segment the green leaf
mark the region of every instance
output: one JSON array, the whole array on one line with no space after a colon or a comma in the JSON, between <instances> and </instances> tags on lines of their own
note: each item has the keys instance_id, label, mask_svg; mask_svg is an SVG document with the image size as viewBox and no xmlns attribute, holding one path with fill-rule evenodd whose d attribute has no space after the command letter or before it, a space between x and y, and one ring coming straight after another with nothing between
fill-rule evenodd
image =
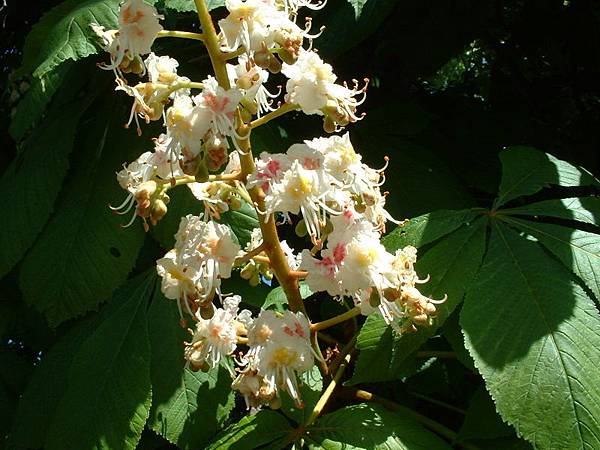
<instances>
[{"instance_id":1,"label":"green leaf","mask_svg":"<svg viewBox=\"0 0 600 450\"><path fill-rule=\"evenodd\" d=\"M5 438L12 425L20 395L22 394L33 368L33 361L28 357L11 346L3 346L0 350L0 448L4 448Z\"/></svg>"},{"instance_id":2,"label":"green leaf","mask_svg":"<svg viewBox=\"0 0 600 450\"><path fill-rule=\"evenodd\" d=\"M242 206L239 210L232 211L232 210L222 213L220 222L229 225L236 236L242 248L250 241L252 230L259 226L256 212L252 206L243 201Z\"/></svg>"},{"instance_id":3,"label":"green leaf","mask_svg":"<svg viewBox=\"0 0 600 450\"><path fill-rule=\"evenodd\" d=\"M262 410L254 415L249 415L245 417L237 423L226 429L222 437L206 448L209 450L225 450L229 449L244 450L253 450L262 446L269 446L264 448L274 449L281 448L273 443L293 431L286 419L280 414L274 411L268 410Z\"/></svg>"},{"instance_id":4,"label":"green leaf","mask_svg":"<svg viewBox=\"0 0 600 450\"><path fill-rule=\"evenodd\" d=\"M165 299L158 286L149 312L149 322L152 352L151 376L153 388L153 398L148 425L155 431L180 448L185 449L204 448L226 421L234 405L234 395L231 389L231 378L225 370L212 370L207 373L201 372L194 372L187 368L183 356L183 342L189 339L189 334L178 325L180 320L174 300Z\"/></svg>"},{"instance_id":5,"label":"green leaf","mask_svg":"<svg viewBox=\"0 0 600 450\"><path fill-rule=\"evenodd\" d=\"M502 178L497 198L494 204L495 208L503 205L511 200L522 196L534 194L543 188L552 184L567 187L590 185L600 186L600 182L586 170L559 159L551 155L529 147L512 147L500 153L503 169Z\"/></svg>"},{"instance_id":6,"label":"green leaf","mask_svg":"<svg viewBox=\"0 0 600 450\"><path fill-rule=\"evenodd\" d=\"M88 319L80 322L67 333L58 340L48 353L42 355L41 361L33 373L32 377L19 403L15 419L9 440L9 448L43 448L50 422L58 405L68 386L68 373L75 356L82 345L94 329L98 320Z\"/></svg>"},{"instance_id":7,"label":"green leaf","mask_svg":"<svg viewBox=\"0 0 600 450\"><path fill-rule=\"evenodd\" d=\"M563 219L572 220L595 225L600 225L600 198L596 197L585 197L581 198L574 198L547 200L527 205L521 207L502 210L502 214L513 215L521 215L551 217Z\"/></svg>"},{"instance_id":8,"label":"green leaf","mask_svg":"<svg viewBox=\"0 0 600 450\"><path fill-rule=\"evenodd\" d=\"M67 73L71 68L72 64L63 64L56 70L49 73L42 77L33 79L29 88L17 105L15 112L10 124L9 131L14 140L18 142L23 139L25 135L42 117L50 101L57 90L62 83Z\"/></svg>"},{"instance_id":9,"label":"green leaf","mask_svg":"<svg viewBox=\"0 0 600 450\"><path fill-rule=\"evenodd\" d=\"M422 246L430 243L452 232L464 224L471 222L477 216L476 213L470 210L438 210L409 220L406 225L398 227L382 239L382 242L390 252L402 248L408 245L414 246L418 248Z\"/></svg>"},{"instance_id":10,"label":"green leaf","mask_svg":"<svg viewBox=\"0 0 600 450\"><path fill-rule=\"evenodd\" d=\"M539 245L520 236L503 224L495 224L488 250L477 279L469 288L461 314L461 319L466 345L494 400L499 414L516 428L518 433L539 449L572 448L592 450L600 447L600 386L596 377L600 370L600 317L591 300L562 265L546 254Z\"/></svg>"},{"instance_id":11,"label":"green leaf","mask_svg":"<svg viewBox=\"0 0 600 450\"><path fill-rule=\"evenodd\" d=\"M434 298L441 298L445 293L449 298L437 308L439 312L433 327L420 329L417 333L398 335L385 322L379 313L370 315L358 334L357 347L360 351L353 376L349 382L351 384L392 380L399 378L402 363L429 338L436 332L437 327L441 326L457 305L461 303L467 286L477 273L485 250L485 235L486 229L484 219L478 219L473 224L460 228L438 242L417 262L416 269L422 277L430 273L431 280L420 287L423 293Z\"/></svg>"},{"instance_id":12,"label":"green leaf","mask_svg":"<svg viewBox=\"0 0 600 450\"><path fill-rule=\"evenodd\" d=\"M323 416L311 427L307 429L305 438L309 443L309 449L338 450L351 450L355 449L376 450L396 449L401 450L451 450L444 441L425 429L411 418L409 414L403 411L391 412L378 405L360 404L343 408Z\"/></svg>"},{"instance_id":13,"label":"green leaf","mask_svg":"<svg viewBox=\"0 0 600 450\"><path fill-rule=\"evenodd\" d=\"M327 25L325 31L315 42L315 46L324 57L331 58L351 49L377 31L381 24L392 12L397 2L396 0L352 0L357 3L363 3L359 17L354 6L351 2L340 2L329 4L322 10L316 19L316 23ZM316 25L313 29L319 29Z\"/></svg>"},{"instance_id":14,"label":"green leaf","mask_svg":"<svg viewBox=\"0 0 600 450\"><path fill-rule=\"evenodd\" d=\"M144 233L139 223L127 229L122 229L119 224L130 219L112 214L107 205L127 195L116 182L114 174L124 160L134 159L151 143L149 139L142 139L122 126L122 118L126 113L119 108L115 109L115 102L110 99L93 110L106 120L97 119L93 125L88 126L81 142L77 143L78 151L73 170L75 174L65 188L52 218L23 262L20 279L20 284L26 301L45 315L52 326L96 308L100 302L107 300L115 288L123 282L132 268L144 238Z\"/></svg>"},{"instance_id":15,"label":"green leaf","mask_svg":"<svg viewBox=\"0 0 600 450\"><path fill-rule=\"evenodd\" d=\"M305 423L319 399L323 389L323 381L319 368L315 365L311 370L303 373L298 376L298 380L300 395L303 404L301 408L298 408L292 398L288 395L282 395L282 403L281 410L290 418L291 418L299 424Z\"/></svg>"},{"instance_id":16,"label":"green leaf","mask_svg":"<svg viewBox=\"0 0 600 450\"><path fill-rule=\"evenodd\" d=\"M172 9L181 12L189 12L196 11L194 0L165 0L165 8ZM206 4L209 11L216 8L221 7L225 5L225 0L206 0Z\"/></svg>"},{"instance_id":17,"label":"green leaf","mask_svg":"<svg viewBox=\"0 0 600 450\"><path fill-rule=\"evenodd\" d=\"M596 234L561 226L511 218L506 221L538 239L542 245L550 250L567 268L575 273L590 289L599 300L600 298L600 234Z\"/></svg>"},{"instance_id":18,"label":"green leaf","mask_svg":"<svg viewBox=\"0 0 600 450\"><path fill-rule=\"evenodd\" d=\"M97 53L97 37L90 27L90 23L96 23L110 29L117 28L118 11L120 0L67 0L45 13L37 24L33 26L25 41L24 56L22 66L18 71L18 75L32 73L36 77L42 77L62 63L68 60L77 60L93 54Z\"/></svg>"},{"instance_id":19,"label":"green leaf","mask_svg":"<svg viewBox=\"0 0 600 450\"><path fill-rule=\"evenodd\" d=\"M502 420L496 411L494 403L484 386L480 385L471 398L465 419L460 429L458 440L462 442L475 439L489 439L512 436L514 435L514 430Z\"/></svg>"},{"instance_id":20,"label":"green leaf","mask_svg":"<svg viewBox=\"0 0 600 450\"><path fill-rule=\"evenodd\" d=\"M234 270L230 278L222 280L221 292L226 293L233 293L241 296L243 303L258 308L262 307L266 298L271 290L271 287L261 282L256 286L251 286L247 280L241 278L239 271Z\"/></svg>"},{"instance_id":21,"label":"green leaf","mask_svg":"<svg viewBox=\"0 0 600 450\"><path fill-rule=\"evenodd\" d=\"M278 286L270 291L266 298L262 307L264 309L274 309L281 312L287 309L287 298L281 286ZM303 300L309 297L313 294L305 282L300 282L299 285L300 294Z\"/></svg>"},{"instance_id":22,"label":"green leaf","mask_svg":"<svg viewBox=\"0 0 600 450\"><path fill-rule=\"evenodd\" d=\"M44 122L39 124L25 143L22 151L11 164L0 179L0 193L19 208L12 208L10 213L3 214L0 224L0 277L9 272L33 243L48 219L68 168L68 157L73 148L74 140L80 117L93 100L93 95L81 98L76 97L85 93L86 83L95 81L85 79L87 72L79 70L70 73L56 96L57 101L53 103Z\"/></svg>"},{"instance_id":23,"label":"green leaf","mask_svg":"<svg viewBox=\"0 0 600 450\"><path fill-rule=\"evenodd\" d=\"M67 390L59 404L49 430L45 448L49 450L71 448L118 449L135 449L149 414L151 400L150 363L150 347L147 326L147 306L155 288L156 276L151 272L136 277L115 293L104 320L80 348L70 368Z\"/></svg>"},{"instance_id":24,"label":"green leaf","mask_svg":"<svg viewBox=\"0 0 600 450\"><path fill-rule=\"evenodd\" d=\"M177 231L182 217L188 214L200 215L204 213L204 204L194 197L189 189L185 187L179 187L169 192L171 199L168 206L168 213L157 225L151 228L152 236L160 243L163 248L168 249L172 248L175 242L174 235ZM252 230L259 226L255 210L244 201L241 208L237 211L228 211L222 214L220 222L229 225L236 236L242 248L249 242Z\"/></svg>"}]
</instances>

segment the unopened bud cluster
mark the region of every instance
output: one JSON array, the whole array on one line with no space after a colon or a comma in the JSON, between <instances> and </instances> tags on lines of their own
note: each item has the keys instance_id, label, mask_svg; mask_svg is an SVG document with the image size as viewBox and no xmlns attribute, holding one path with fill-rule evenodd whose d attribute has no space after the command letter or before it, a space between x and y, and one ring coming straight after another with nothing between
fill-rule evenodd
<instances>
[{"instance_id":1,"label":"unopened bud cluster","mask_svg":"<svg viewBox=\"0 0 600 450\"><path fill-rule=\"evenodd\" d=\"M362 118L356 109L365 100L366 86L339 84L333 70L312 47L311 20L298 25L299 8L318 9L325 5L307 0L226 0L227 16L218 22L221 61L229 82L208 75L199 83L178 74L179 62L169 56L156 56L150 49L162 30L156 9L140 0L127 0L120 7L118 31L92 25L111 61L100 66L115 73L117 89L134 99L127 125L134 123L141 134L141 122L161 121L166 130L154 140L154 147L117 173L118 184L128 192L124 202L113 210L120 215L134 210L128 226L141 216L146 230L168 214L169 190L185 183L204 208L202 215L182 217L174 247L156 262L164 296L176 301L184 325L190 317L195 323L184 353L191 370L209 370L223 364L233 376L232 387L242 393L249 408L280 405L279 391L284 390L300 405L302 401L296 376L313 368L317 353L311 344L309 319L301 312L261 310L254 318L249 310L240 310L241 297L221 292L221 282L237 270L253 287L278 275L269 258L275 246L283 256L283 270L300 274L313 292L325 292L337 299L350 298L363 315L378 313L398 332L416 331L418 325L430 325L438 302L422 295L416 286L425 282L415 273L416 249L409 246L392 254L379 241L388 222L399 224L385 209L386 195L379 190L385 180L384 169L369 168L353 147L348 133L303 141L278 154L261 153L254 162L246 144L253 124L277 116L282 111L300 110L305 114L323 116L323 129L331 134ZM242 249L231 228L219 222L223 212L241 208L245 201L254 205L263 228L277 219L294 224L296 232L310 247L297 254L286 242L271 238L266 243L260 227L252 231L250 242ZM285 93L267 90L266 84L272 73L286 76ZM238 58L236 64L224 64L229 59L227 52ZM145 78L140 82L132 80L133 75Z\"/></svg>"}]
</instances>

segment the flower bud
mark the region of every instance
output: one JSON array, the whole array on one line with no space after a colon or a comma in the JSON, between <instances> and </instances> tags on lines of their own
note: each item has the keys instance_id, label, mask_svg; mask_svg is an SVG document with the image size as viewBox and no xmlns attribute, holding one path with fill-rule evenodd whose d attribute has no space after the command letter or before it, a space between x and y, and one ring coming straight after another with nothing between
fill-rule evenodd
<instances>
[{"instance_id":1,"label":"flower bud","mask_svg":"<svg viewBox=\"0 0 600 450\"><path fill-rule=\"evenodd\" d=\"M158 221L162 219L166 215L167 211L167 207L163 200L158 199L154 201L151 209L150 218L152 225L156 225Z\"/></svg>"},{"instance_id":2,"label":"flower bud","mask_svg":"<svg viewBox=\"0 0 600 450\"><path fill-rule=\"evenodd\" d=\"M297 60L297 54L295 54L291 52L286 49L283 49L278 52L279 56L283 62L289 65L293 65Z\"/></svg>"},{"instance_id":3,"label":"flower bud","mask_svg":"<svg viewBox=\"0 0 600 450\"><path fill-rule=\"evenodd\" d=\"M270 55L269 66L268 64L268 69L271 73L276 74L280 72L282 67L282 65L280 61L276 58L274 56Z\"/></svg>"},{"instance_id":4,"label":"flower bud","mask_svg":"<svg viewBox=\"0 0 600 450\"><path fill-rule=\"evenodd\" d=\"M242 278L248 280L253 276L256 270L256 265L251 262L246 265L240 272L241 279Z\"/></svg>"},{"instance_id":5,"label":"flower bud","mask_svg":"<svg viewBox=\"0 0 600 450\"><path fill-rule=\"evenodd\" d=\"M325 116L324 119L323 124L323 128L325 132L329 133L333 133L335 132L337 127L335 123L330 116Z\"/></svg>"},{"instance_id":6,"label":"flower bud","mask_svg":"<svg viewBox=\"0 0 600 450\"><path fill-rule=\"evenodd\" d=\"M258 66L264 69L268 69L270 63L271 55L269 51L266 48L263 50L255 52L254 56L254 60L257 66Z\"/></svg>"},{"instance_id":7,"label":"flower bud","mask_svg":"<svg viewBox=\"0 0 600 450\"><path fill-rule=\"evenodd\" d=\"M215 309L212 303L209 303L208 305L200 307L200 315L203 319L208 320L212 318L214 314L215 310Z\"/></svg>"},{"instance_id":8,"label":"flower bud","mask_svg":"<svg viewBox=\"0 0 600 450\"><path fill-rule=\"evenodd\" d=\"M209 172L207 167L204 161L200 161L198 164L197 171L195 175L196 182L198 182L203 183L208 181L209 177Z\"/></svg>"},{"instance_id":9,"label":"flower bud","mask_svg":"<svg viewBox=\"0 0 600 450\"><path fill-rule=\"evenodd\" d=\"M295 232L297 236L301 237L305 237L308 233L306 222L302 219L296 224L295 228Z\"/></svg>"}]
</instances>

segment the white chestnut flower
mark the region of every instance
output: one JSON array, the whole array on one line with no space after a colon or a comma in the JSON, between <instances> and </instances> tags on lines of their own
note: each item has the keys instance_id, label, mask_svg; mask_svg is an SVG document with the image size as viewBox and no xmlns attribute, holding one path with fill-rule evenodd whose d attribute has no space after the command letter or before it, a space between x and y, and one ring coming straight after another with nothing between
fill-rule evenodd
<instances>
[{"instance_id":1,"label":"white chestnut flower","mask_svg":"<svg viewBox=\"0 0 600 450\"><path fill-rule=\"evenodd\" d=\"M179 65L178 61L174 58L167 56L158 56L151 52L144 61L148 72L148 77L150 82L153 83L172 84L178 80L177 69Z\"/></svg>"},{"instance_id":2,"label":"white chestnut flower","mask_svg":"<svg viewBox=\"0 0 600 450\"><path fill-rule=\"evenodd\" d=\"M269 193L273 184L281 182L285 173L291 166L292 159L285 154L271 154L266 152L262 152L259 159L255 160L255 171L248 177L247 186L248 188L252 188L258 185L265 193Z\"/></svg>"},{"instance_id":3,"label":"white chestnut flower","mask_svg":"<svg viewBox=\"0 0 600 450\"><path fill-rule=\"evenodd\" d=\"M216 294L220 294L221 279L230 277L234 261L240 248L228 226L211 221L205 222L199 216L187 215L181 219L179 229L175 236L176 240L175 247L164 258L157 260L157 272L163 278L161 287L166 297L177 300L180 311L182 313L182 301L188 313L194 315L190 304L195 305L205 303L211 299Z\"/></svg>"},{"instance_id":4,"label":"white chestnut flower","mask_svg":"<svg viewBox=\"0 0 600 450\"><path fill-rule=\"evenodd\" d=\"M119 76L118 68L124 63L124 60L131 61L151 52L152 45L157 35L163 29L158 20L164 18L159 15L154 7L141 0L127 0L120 6L118 21L119 29L115 30L104 31L104 27L92 23L92 29L99 35L103 42L105 50L109 52L111 57L111 64L102 68L115 70Z\"/></svg>"},{"instance_id":5,"label":"white chestnut flower","mask_svg":"<svg viewBox=\"0 0 600 450\"><path fill-rule=\"evenodd\" d=\"M276 392L280 389L287 391L297 404L301 406L301 400L297 382L296 375L309 370L314 366L314 359L315 355L309 341L310 329L308 321L301 312L294 313L287 310L283 315L263 310L255 320L248 330L248 344L250 348L246 356L247 370L254 373L258 374L271 389Z\"/></svg>"},{"instance_id":6,"label":"white chestnut flower","mask_svg":"<svg viewBox=\"0 0 600 450\"><path fill-rule=\"evenodd\" d=\"M214 309L214 315L209 319L197 317L196 327L193 333L192 341L186 344L185 357L189 362L193 369L199 369L206 363L210 369L217 367L220 361L233 354L237 346L238 334L246 328L244 324L251 313L247 310L239 311L240 295L226 297L223 301L223 307ZM230 365L225 366L230 370L233 375Z\"/></svg>"},{"instance_id":7,"label":"white chestnut flower","mask_svg":"<svg viewBox=\"0 0 600 450\"><path fill-rule=\"evenodd\" d=\"M321 228L326 224L326 213L333 214L340 213L327 205L328 200L332 199L331 194L335 187L328 183L327 179L321 171L307 169L296 159L291 165L290 169L285 172L281 181L273 185L271 189L265 198L265 213L269 215L277 211L281 212L287 217L288 213L301 214L305 221L308 232L315 243L320 240Z\"/></svg>"},{"instance_id":8,"label":"white chestnut flower","mask_svg":"<svg viewBox=\"0 0 600 450\"><path fill-rule=\"evenodd\" d=\"M335 123L347 124L361 119L356 113L356 108L364 102L366 88L358 89L357 82L352 90L346 86L335 84L337 78L331 66L323 61L315 51L301 50L297 61L293 64L283 64L281 72L289 79L286 85L286 101L299 106L305 114L331 115ZM360 94L361 98L355 98Z\"/></svg>"},{"instance_id":9,"label":"white chestnut flower","mask_svg":"<svg viewBox=\"0 0 600 450\"><path fill-rule=\"evenodd\" d=\"M308 271L306 281L311 291L326 291L333 296L354 296L359 290L377 286L387 287L387 280L383 274L388 272L394 257L386 251L379 239L379 233L374 230L372 225L361 218L357 220L350 219L344 214L332 219L333 229L327 240L327 248L321 251L321 259L314 258L307 250L303 251L301 268Z\"/></svg>"},{"instance_id":10,"label":"white chestnut flower","mask_svg":"<svg viewBox=\"0 0 600 450\"><path fill-rule=\"evenodd\" d=\"M169 149L176 159L182 154L191 159L200 153L202 146L202 140L209 130L210 124L205 110L195 105L190 96L180 95L175 97L173 104L166 112L166 118L167 134L169 141Z\"/></svg>"},{"instance_id":11,"label":"white chestnut flower","mask_svg":"<svg viewBox=\"0 0 600 450\"><path fill-rule=\"evenodd\" d=\"M129 164L123 165L123 169L116 174L119 185L129 193L121 205L110 208L117 214L122 215L126 214L136 205L136 209L126 227L130 226L138 215L143 218L148 217L149 210L152 205L150 199L156 190L156 181L160 179L168 179L182 174L177 163L173 160L165 145L166 135L161 135L155 140L155 147L154 152L146 152Z\"/></svg>"},{"instance_id":12,"label":"white chestnut flower","mask_svg":"<svg viewBox=\"0 0 600 450\"><path fill-rule=\"evenodd\" d=\"M203 80L203 91L193 99L195 103L204 112L204 116L209 122L213 133L232 137L236 137L234 115L236 109L243 95L237 88L233 88L226 90L219 86L217 81L214 77L210 76L205 80Z\"/></svg>"},{"instance_id":13,"label":"white chestnut flower","mask_svg":"<svg viewBox=\"0 0 600 450\"><path fill-rule=\"evenodd\" d=\"M238 65L227 64L227 70L230 78L244 95L244 100L255 103L257 117L267 112L275 110L272 106L273 100L281 93L271 94L264 85L268 81L269 73L268 71L258 66L245 55L241 55L238 59Z\"/></svg>"}]
</instances>

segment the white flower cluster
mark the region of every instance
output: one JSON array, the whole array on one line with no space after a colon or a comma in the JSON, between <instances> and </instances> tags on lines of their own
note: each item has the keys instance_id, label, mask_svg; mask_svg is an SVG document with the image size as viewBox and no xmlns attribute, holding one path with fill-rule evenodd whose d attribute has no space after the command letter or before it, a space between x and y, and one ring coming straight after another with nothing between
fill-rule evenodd
<instances>
[{"instance_id":1,"label":"white flower cluster","mask_svg":"<svg viewBox=\"0 0 600 450\"><path fill-rule=\"evenodd\" d=\"M175 58L152 54L152 43L159 36L187 37L195 33L163 32L156 9L140 0L126 0L119 9L119 30L107 30L96 24L92 25L111 61L102 68L114 71L118 90L134 98L127 126L134 120L141 135L140 121L162 121L166 130L154 141L154 151L144 153L117 173L117 180L128 196L114 211L119 214L135 211L127 227L139 216L148 230L147 220L154 226L167 212L169 190L184 183L204 206L204 214L182 217L174 247L156 262L164 296L176 300L181 317L190 316L195 322L191 341L185 344L185 357L193 370L208 370L224 363L234 378L232 387L243 395L249 408L280 405L279 391L284 390L301 405L297 375L313 368L316 355L310 340L311 324L303 312L261 310L254 319L249 310L240 310L241 297L222 293L222 280L230 277L235 267L252 286L278 275L274 261L286 271L280 282L304 278L312 292L326 292L335 298L350 297L364 315L378 312L397 332L416 331L416 325L429 324L436 313L435 301L422 295L416 285L426 282L415 273L416 249L410 246L391 254L379 241L387 222L397 223L385 209L386 195L379 190L385 179L383 169L377 170L366 165L351 144L349 134L317 138L293 145L283 154L262 153L254 162L248 148L249 130L288 111L300 110L305 114L323 116L323 129L330 134L361 118L356 109L365 100L366 86L339 84L332 67L312 49L311 21L307 19L303 28L297 25L300 8L319 9L326 3L316 0L226 0L227 15L218 22L219 34L204 25L205 35L194 34L196 40L206 39L206 33L212 33L211 52L219 80L209 74L199 83L177 73L181 66ZM262 228L256 228L243 252L231 228L217 222L225 211L239 209L243 199L256 207ZM291 223L297 215L296 234L310 237L313 248L297 254L285 241L277 241L276 216ZM271 93L266 86L272 72L286 76L284 104L273 105L282 92ZM129 73L148 78L143 82L130 85ZM237 64L225 64L237 57ZM221 51L218 62L214 52Z\"/></svg>"},{"instance_id":2,"label":"white flower cluster","mask_svg":"<svg viewBox=\"0 0 600 450\"><path fill-rule=\"evenodd\" d=\"M397 223L384 208L386 200L379 188L383 182L383 170L375 170L361 162L361 156L355 152L349 138L349 133L342 136L334 136L327 138L319 138L299 144L292 145L285 154L274 154L262 153L256 163L256 170L249 178L248 187L260 186L266 194L265 203L266 209L265 213L282 212L289 220L289 213L302 215L308 233L315 244L320 242L322 233L327 224L327 218L343 214L349 210L360 211L365 219L377 230L384 232L386 220Z\"/></svg>"},{"instance_id":3,"label":"white flower cluster","mask_svg":"<svg viewBox=\"0 0 600 450\"><path fill-rule=\"evenodd\" d=\"M308 320L302 313L294 313L287 311L282 314L263 309L256 318L252 318L250 310L239 311L240 296L223 298L223 308L213 308L208 319L197 313L195 330L189 330L193 337L191 341L186 343L184 355L192 370L203 370L214 369L222 362L234 377L232 388L240 392L244 397L248 408L257 408L264 404L276 407L280 404L279 391L284 389L299 406L301 402L296 375L309 370L314 366L315 355L309 340L310 332ZM239 343L243 343L247 349L245 354L236 359L232 357L237 349ZM238 365L236 378L233 365Z\"/></svg>"}]
</instances>

